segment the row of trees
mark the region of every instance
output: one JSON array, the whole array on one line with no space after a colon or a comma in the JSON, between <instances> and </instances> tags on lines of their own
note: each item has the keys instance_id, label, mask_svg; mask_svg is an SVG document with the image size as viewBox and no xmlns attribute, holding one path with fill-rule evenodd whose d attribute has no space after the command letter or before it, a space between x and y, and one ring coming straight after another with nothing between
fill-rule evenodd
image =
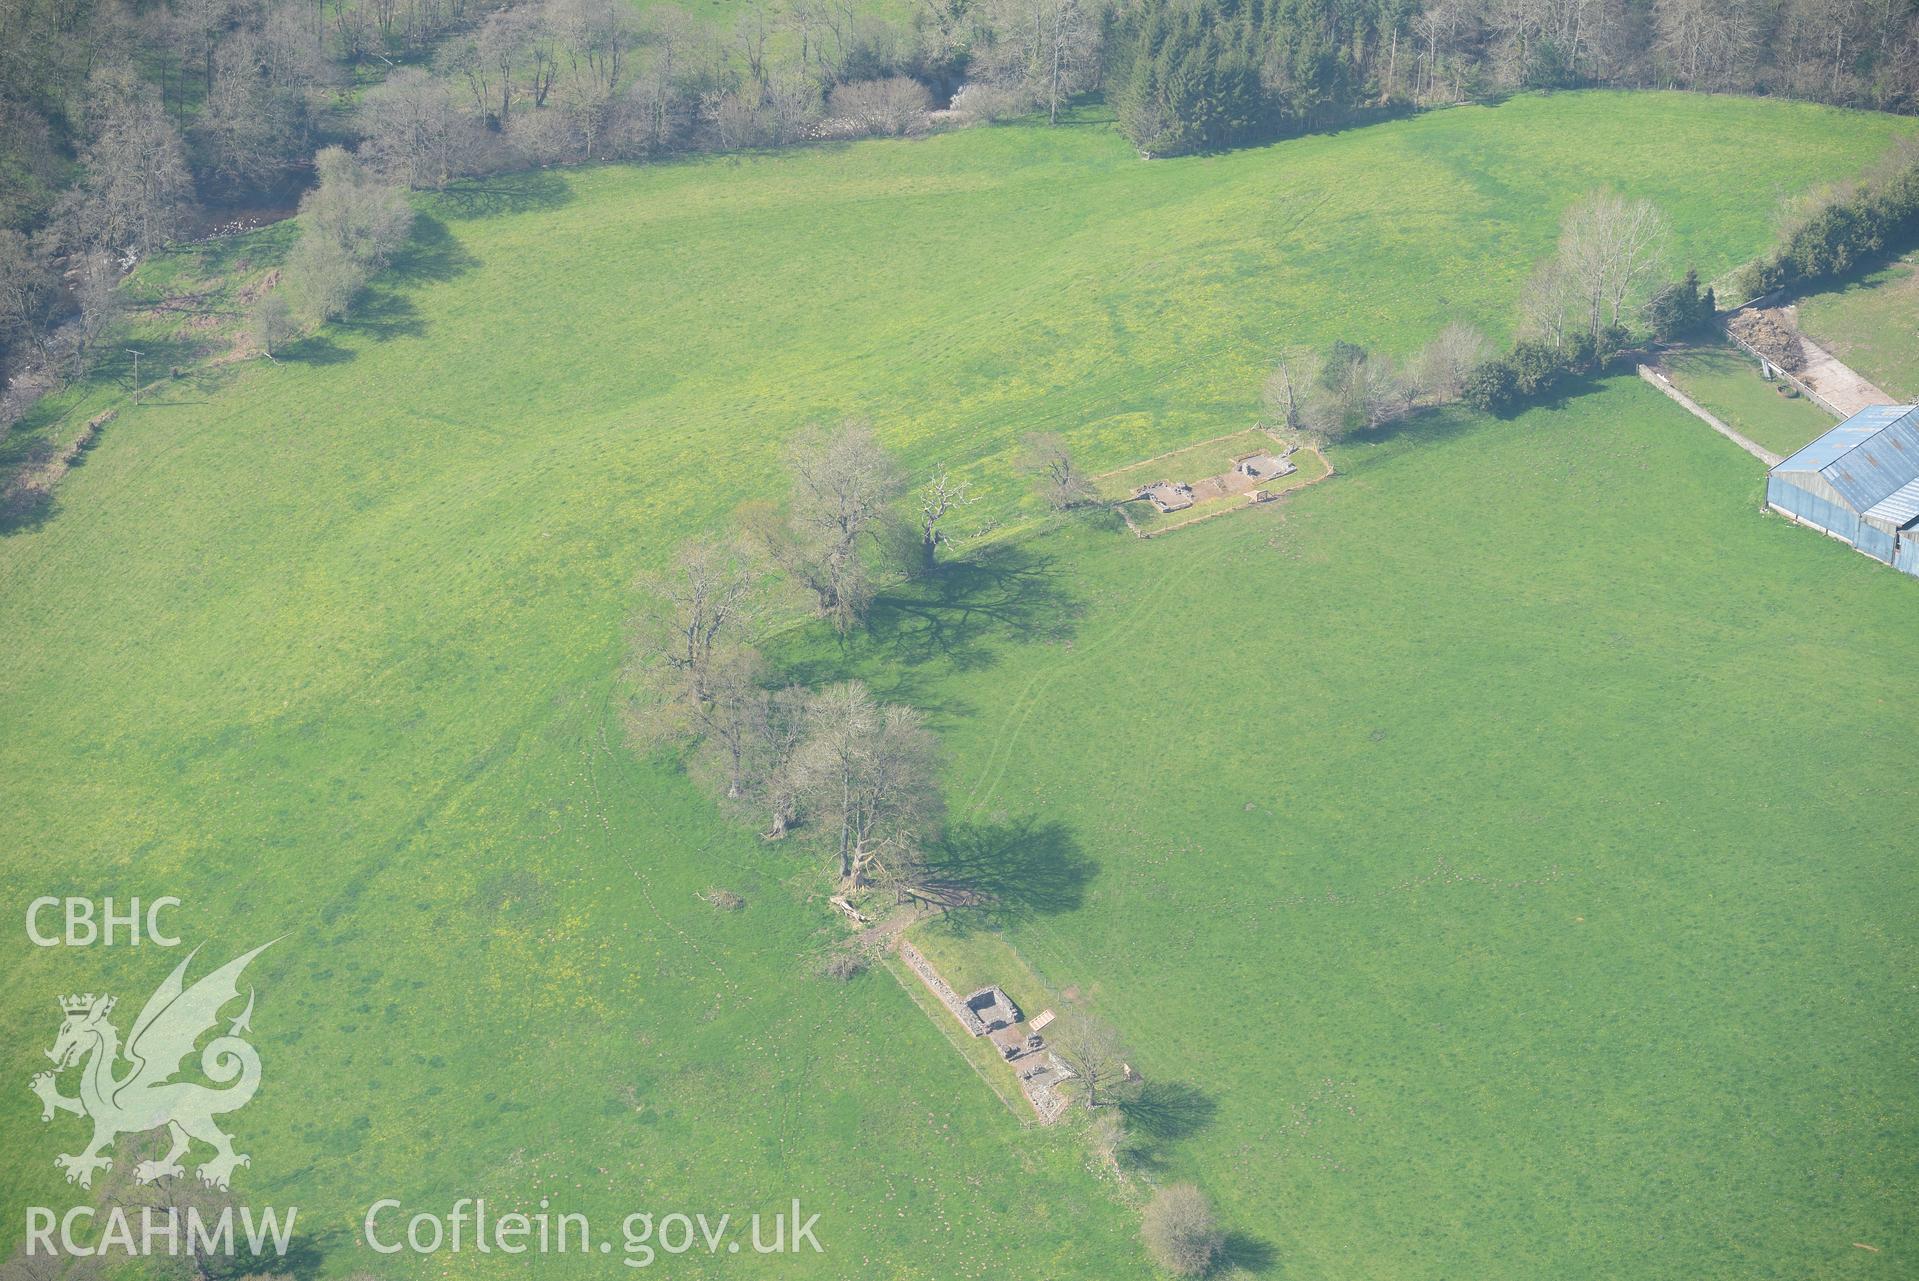
<instances>
[{"instance_id":1,"label":"row of trees","mask_svg":"<svg viewBox=\"0 0 1919 1281\"><path fill-rule=\"evenodd\" d=\"M629 649L629 730L642 745L689 745L694 768L725 802L775 840L801 825L830 843L839 875L853 887L886 883L936 902L973 891L936 883L922 856L938 836L943 808L936 781L938 744L918 711L881 703L857 681L816 690L780 681L755 645L764 624L801 602L844 637L866 623L882 575L920 576L936 572L948 522L972 502L966 484L941 471L915 489L868 425L852 422L800 432L787 451L789 491L783 502L752 503L735 512L731 538L685 543L662 570L643 575ZM1060 510L1086 503L1091 492L1059 440L1041 436L1028 441L1025 456L1040 498Z\"/></svg>"},{"instance_id":2,"label":"row of trees","mask_svg":"<svg viewBox=\"0 0 1919 1281\"><path fill-rule=\"evenodd\" d=\"M1662 342L1703 329L1716 315L1716 299L1691 270L1675 283L1668 278L1671 236L1665 218L1652 203L1595 190L1565 213L1556 252L1535 269L1522 292L1517 344L1498 356L1482 333L1463 323L1449 323L1413 360L1403 363L1344 341L1324 350L1301 348L1284 352L1263 389L1267 409L1289 429L1331 440L1381 428L1426 407L1463 401L1479 409L1503 413L1551 393L1568 375L1590 373L1645 336Z\"/></svg>"},{"instance_id":3,"label":"row of trees","mask_svg":"<svg viewBox=\"0 0 1919 1281\"><path fill-rule=\"evenodd\" d=\"M645 745L691 742L697 767L734 810L751 815L770 840L801 824L830 846L838 875L850 888L881 883L908 888L940 826L943 807L937 783L938 742L916 710L881 703L859 682L842 682L817 691L777 680L754 644L760 625L785 594L804 599L844 635L866 618L878 569L890 550L911 546L911 567L931 568L944 537L940 525L967 502L964 487L943 475L909 496L900 469L867 426L802 432L787 453L791 487L786 502L742 509L732 540L688 542L662 571L644 576L630 649L630 729Z\"/></svg>"},{"instance_id":4,"label":"row of trees","mask_svg":"<svg viewBox=\"0 0 1919 1281\"><path fill-rule=\"evenodd\" d=\"M1919 145L1903 140L1861 183L1818 192L1789 211L1774 249L1740 271L1732 282L1747 300L1782 288L1831 280L1845 275L1911 243L1919 233Z\"/></svg>"},{"instance_id":5,"label":"row of trees","mask_svg":"<svg viewBox=\"0 0 1919 1281\"><path fill-rule=\"evenodd\" d=\"M1762 93L1909 112L1919 102L1919 12L1906 0L1423 0L1121 0L1114 12L1108 62L1109 94L1123 127L1143 153L1162 155L1239 143L1318 126L1395 104L1443 104L1516 89L1603 85Z\"/></svg>"},{"instance_id":6,"label":"row of trees","mask_svg":"<svg viewBox=\"0 0 1919 1281\"><path fill-rule=\"evenodd\" d=\"M1403 419L1423 405L1443 404L1459 399L1471 374L1490 355L1491 347L1481 332L1457 321L1444 328L1412 361L1402 364L1385 355L1342 340L1327 349L1297 348L1284 352L1263 388L1266 407L1288 430L1335 442L1357 432L1376 430Z\"/></svg>"}]
</instances>

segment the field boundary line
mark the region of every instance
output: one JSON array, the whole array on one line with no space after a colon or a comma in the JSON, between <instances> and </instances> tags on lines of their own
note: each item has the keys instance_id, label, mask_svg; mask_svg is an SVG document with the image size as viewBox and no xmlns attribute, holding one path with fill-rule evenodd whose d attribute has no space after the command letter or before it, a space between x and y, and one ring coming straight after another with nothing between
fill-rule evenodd
<instances>
[{"instance_id":1,"label":"field boundary line","mask_svg":"<svg viewBox=\"0 0 1919 1281\"><path fill-rule=\"evenodd\" d=\"M1783 456L1766 449L1723 422L1685 394L1660 370L1642 363L1636 366L1640 377L1713 429L1759 460L1770 469L1783 461Z\"/></svg>"},{"instance_id":2,"label":"field boundary line","mask_svg":"<svg viewBox=\"0 0 1919 1281\"><path fill-rule=\"evenodd\" d=\"M902 962L896 951L888 950L881 962L920 1012L928 1017L942 1037L974 1071L1000 1101L1012 1112L1022 1128L1030 1128L1033 1123L1026 1116L1031 1110L1030 1105L1022 1107L1009 1098L998 1083L994 1082L947 1024L952 1014L941 1005L936 1012L927 1005L935 999L916 974L910 977L901 973Z\"/></svg>"}]
</instances>

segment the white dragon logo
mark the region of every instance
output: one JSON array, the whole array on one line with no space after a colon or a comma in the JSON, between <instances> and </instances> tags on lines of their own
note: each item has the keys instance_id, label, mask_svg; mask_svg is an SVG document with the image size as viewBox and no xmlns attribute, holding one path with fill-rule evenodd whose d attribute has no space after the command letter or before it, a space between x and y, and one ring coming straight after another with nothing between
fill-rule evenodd
<instances>
[{"instance_id":1,"label":"white dragon logo","mask_svg":"<svg viewBox=\"0 0 1919 1281\"><path fill-rule=\"evenodd\" d=\"M133 1173L139 1183L183 1174L179 1161L193 1138L215 1147L215 1155L196 1169L201 1182L224 1191L236 1166L250 1165L250 1157L234 1152L231 1138L215 1125L213 1117L239 1109L254 1097L262 1074L258 1052L239 1034L249 1031L254 999L250 988L245 1009L201 1053L200 1066L207 1078L228 1088L218 1089L175 1078L202 1035L217 1025L221 1008L237 998L239 974L269 943L243 955L186 988L183 977L198 948L179 964L147 1001L133 1025L123 1053L131 1066L122 1076L114 1075L121 1043L108 1017L116 1003L112 996L71 996L60 999L64 1020L53 1048L46 1052L56 1068L33 1077L30 1086L43 1103L43 1123L62 1110L93 1119L94 1133L83 1154L55 1157L68 1182L90 1187L95 1172L113 1167L103 1150L118 1136L167 1127L172 1145L162 1159L141 1161ZM58 1093L56 1075L85 1060L77 1099Z\"/></svg>"}]
</instances>

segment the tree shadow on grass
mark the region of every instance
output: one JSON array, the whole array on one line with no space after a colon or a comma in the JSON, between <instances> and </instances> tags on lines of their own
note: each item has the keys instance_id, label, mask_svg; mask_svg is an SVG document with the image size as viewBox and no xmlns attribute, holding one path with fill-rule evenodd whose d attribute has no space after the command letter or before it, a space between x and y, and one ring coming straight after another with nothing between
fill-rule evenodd
<instances>
[{"instance_id":1,"label":"tree shadow on grass","mask_svg":"<svg viewBox=\"0 0 1919 1281\"><path fill-rule=\"evenodd\" d=\"M1077 839L1062 822L1026 818L1010 821L954 824L915 869L913 897L944 910L948 927L961 936L978 929L993 929L1024 918L1074 911L1082 905L1085 887L1097 873L1099 866L1084 853Z\"/></svg>"},{"instance_id":2,"label":"tree shadow on grass","mask_svg":"<svg viewBox=\"0 0 1919 1281\"><path fill-rule=\"evenodd\" d=\"M1147 1081L1142 1084L1132 1098L1123 1101L1119 1106L1133 1134L1158 1144L1179 1142L1201 1131L1211 1124L1217 1114L1217 1105L1211 1097L1188 1082Z\"/></svg>"},{"instance_id":3,"label":"tree shadow on grass","mask_svg":"<svg viewBox=\"0 0 1919 1281\"><path fill-rule=\"evenodd\" d=\"M410 236L381 278L385 283L400 284L448 281L477 266L480 262L453 234L444 222L428 214L420 213L415 216Z\"/></svg>"},{"instance_id":4,"label":"tree shadow on grass","mask_svg":"<svg viewBox=\"0 0 1919 1281\"><path fill-rule=\"evenodd\" d=\"M1219 1253L1215 1267L1223 1271L1237 1270L1261 1275L1271 1270L1277 1262L1277 1253L1270 1243L1242 1232L1227 1233Z\"/></svg>"},{"instance_id":5,"label":"tree shadow on grass","mask_svg":"<svg viewBox=\"0 0 1919 1281\"><path fill-rule=\"evenodd\" d=\"M450 218L469 220L556 209L572 202L575 197L570 185L559 175L543 169L498 176L456 184L441 195L434 205Z\"/></svg>"},{"instance_id":6,"label":"tree shadow on grass","mask_svg":"<svg viewBox=\"0 0 1919 1281\"><path fill-rule=\"evenodd\" d=\"M0 537L39 529L56 513L58 503L52 489L39 486L21 486L0 496Z\"/></svg>"},{"instance_id":7,"label":"tree shadow on grass","mask_svg":"<svg viewBox=\"0 0 1919 1281\"><path fill-rule=\"evenodd\" d=\"M321 1234L301 1233L290 1238L285 1253L264 1258L235 1259L235 1265L225 1270L213 1269L212 1276L237 1280L246 1278L290 1277L298 1281L312 1281L324 1272L329 1249L343 1238L343 1234L334 1229Z\"/></svg>"},{"instance_id":8,"label":"tree shadow on grass","mask_svg":"<svg viewBox=\"0 0 1919 1281\"><path fill-rule=\"evenodd\" d=\"M350 348L343 347L323 335L316 334L287 345L276 352L276 359L283 363L291 362L319 366L327 366L351 362L358 354Z\"/></svg>"},{"instance_id":9,"label":"tree shadow on grass","mask_svg":"<svg viewBox=\"0 0 1919 1281\"><path fill-rule=\"evenodd\" d=\"M1072 638L1081 609L1052 559L1025 548L1008 546L941 565L928 575L875 598L868 618L872 643L895 661L913 666L940 658L960 671L979 670L996 661L995 642L1036 640L1057 643Z\"/></svg>"},{"instance_id":10,"label":"tree shadow on grass","mask_svg":"<svg viewBox=\"0 0 1919 1281\"><path fill-rule=\"evenodd\" d=\"M378 342L385 342L404 337L417 338L425 333L425 325L418 309L408 296L395 290L376 286L363 291L346 316L336 323L342 329L366 334Z\"/></svg>"}]
</instances>

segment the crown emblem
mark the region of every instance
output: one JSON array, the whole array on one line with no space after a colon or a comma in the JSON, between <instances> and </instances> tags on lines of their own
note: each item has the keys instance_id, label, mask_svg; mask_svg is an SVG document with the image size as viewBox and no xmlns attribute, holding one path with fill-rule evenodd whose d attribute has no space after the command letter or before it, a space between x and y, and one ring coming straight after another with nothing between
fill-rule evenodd
<instances>
[{"instance_id":1,"label":"crown emblem","mask_svg":"<svg viewBox=\"0 0 1919 1281\"><path fill-rule=\"evenodd\" d=\"M91 992L83 995L70 995L60 999L61 1009L68 1014L85 1013L93 1009L97 996ZM113 998L103 998L102 1013L110 1012L113 1004Z\"/></svg>"}]
</instances>

